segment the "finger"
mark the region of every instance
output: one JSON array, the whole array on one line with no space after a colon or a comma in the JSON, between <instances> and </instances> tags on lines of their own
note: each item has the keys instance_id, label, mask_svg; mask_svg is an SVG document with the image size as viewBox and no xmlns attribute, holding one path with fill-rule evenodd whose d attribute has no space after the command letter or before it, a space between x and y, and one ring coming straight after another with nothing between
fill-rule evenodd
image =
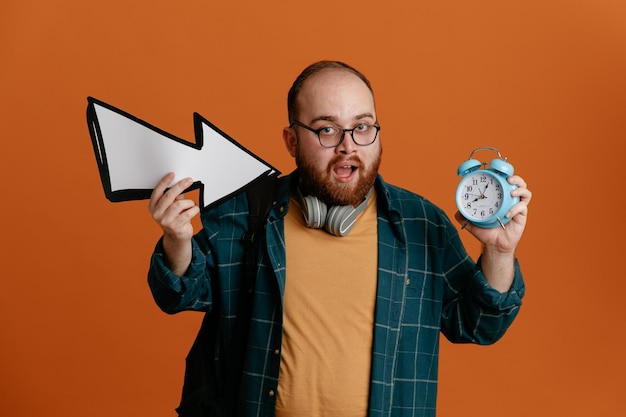
<instances>
[{"instance_id":1,"label":"finger","mask_svg":"<svg viewBox=\"0 0 626 417\"><path fill-rule=\"evenodd\" d=\"M170 207L172 203L178 200L184 199L184 195L183 197L182 194L188 187L192 185L193 181L191 178L184 178L175 184L166 191L164 192L160 188L160 197L155 200L151 210L153 214L158 216ZM161 182L165 182L164 180Z\"/></svg>"},{"instance_id":2,"label":"finger","mask_svg":"<svg viewBox=\"0 0 626 417\"><path fill-rule=\"evenodd\" d=\"M521 188L523 188L527 187L527 185L524 179L521 177L517 175L514 175L510 177L509 176L508 180L510 184L514 184Z\"/></svg>"},{"instance_id":3,"label":"finger","mask_svg":"<svg viewBox=\"0 0 626 417\"><path fill-rule=\"evenodd\" d=\"M151 194L149 205L149 210L152 212L157 203L162 196L166 189L169 184L174 180L175 176L174 172L170 172L163 177L155 187Z\"/></svg>"},{"instance_id":4,"label":"finger","mask_svg":"<svg viewBox=\"0 0 626 417\"><path fill-rule=\"evenodd\" d=\"M526 203L524 204L528 205L532 198L532 192L527 188L517 188L510 193L514 197L519 197L521 202Z\"/></svg>"},{"instance_id":5,"label":"finger","mask_svg":"<svg viewBox=\"0 0 626 417\"><path fill-rule=\"evenodd\" d=\"M193 184L193 179L189 177L182 179L167 190L165 194L171 193L174 196L174 198L184 192L187 188Z\"/></svg>"},{"instance_id":6,"label":"finger","mask_svg":"<svg viewBox=\"0 0 626 417\"><path fill-rule=\"evenodd\" d=\"M520 198L520 201L512 207L506 215L507 218L511 218L511 219L521 214L525 216L527 215L528 211L528 204L530 197L526 198Z\"/></svg>"},{"instance_id":7,"label":"finger","mask_svg":"<svg viewBox=\"0 0 626 417\"><path fill-rule=\"evenodd\" d=\"M177 200L169 206L167 208L161 217L156 219L163 229L165 233L175 236L181 235L190 222L193 217L198 214L199 210L194 201L189 199L184 199L180 200Z\"/></svg>"},{"instance_id":8,"label":"finger","mask_svg":"<svg viewBox=\"0 0 626 417\"><path fill-rule=\"evenodd\" d=\"M519 197L521 202L522 201L528 204L532 197L532 193L527 187L527 183L519 176L515 175L508 178L509 182L518 186L510 193L514 197Z\"/></svg>"},{"instance_id":9,"label":"finger","mask_svg":"<svg viewBox=\"0 0 626 417\"><path fill-rule=\"evenodd\" d=\"M191 222L191 221L200 211L199 207L195 203L194 201L190 200L184 200L185 204L184 208L179 214L177 218L181 226L183 226ZM189 204L186 203L189 202Z\"/></svg>"}]
</instances>

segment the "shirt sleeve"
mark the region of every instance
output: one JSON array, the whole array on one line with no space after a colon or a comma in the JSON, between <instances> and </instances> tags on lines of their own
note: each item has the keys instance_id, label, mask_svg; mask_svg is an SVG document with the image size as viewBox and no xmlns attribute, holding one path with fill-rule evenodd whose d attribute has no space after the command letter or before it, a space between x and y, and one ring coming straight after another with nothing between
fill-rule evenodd
<instances>
[{"instance_id":1,"label":"shirt sleeve","mask_svg":"<svg viewBox=\"0 0 626 417\"><path fill-rule=\"evenodd\" d=\"M518 260L515 258L514 279L509 291L502 293L489 285L482 271L480 257L475 264L465 252L455 230L449 244L457 249L447 252L466 256L459 261L444 275L445 285L441 324L442 332L447 339L455 343L474 343L486 345L494 343L502 337L510 326L517 315L521 306L525 290L524 283Z\"/></svg>"},{"instance_id":2,"label":"shirt sleeve","mask_svg":"<svg viewBox=\"0 0 626 417\"><path fill-rule=\"evenodd\" d=\"M150 267L148 273L148 283L156 303L165 313L172 314L185 310L208 311L211 306L212 293L207 264L207 256L203 253L195 239L192 239L192 258L189 268L183 276L176 275L166 265L164 252L161 239L157 244L151 258Z\"/></svg>"}]
</instances>

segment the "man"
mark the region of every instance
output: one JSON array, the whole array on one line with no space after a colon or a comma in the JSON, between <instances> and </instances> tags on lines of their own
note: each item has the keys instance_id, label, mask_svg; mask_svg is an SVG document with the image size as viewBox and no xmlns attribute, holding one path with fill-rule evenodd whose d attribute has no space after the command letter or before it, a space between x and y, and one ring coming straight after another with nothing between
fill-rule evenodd
<instances>
[{"instance_id":1,"label":"man","mask_svg":"<svg viewBox=\"0 0 626 417\"><path fill-rule=\"evenodd\" d=\"M250 315L245 338L236 338L239 288L244 272L245 247L241 237L247 230L248 201L241 194L202 214L203 230L194 237L190 220L200 212L196 205L181 194L193 181L187 178L165 190L175 176L168 174L154 189L149 210L164 232L152 258L149 280L157 304L168 313L190 310L206 311L203 329L194 346L194 360L188 358L187 376L179 415L203 415L279 416L435 416L439 331L453 342L493 343L503 335L520 309L524 286L514 252L524 230L531 193L518 175L509 179L519 187L511 193L522 200L510 210L507 228L482 229L467 223L457 212L456 219L484 245L477 264L466 254L457 232L443 212L418 195L385 183L378 173L382 148L373 94L368 80L359 72L343 63L322 61L307 68L295 81L288 95L289 126L283 130L283 140L298 169L293 173L278 180L260 253ZM233 360L230 354L241 340L245 341L241 357Z\"/></svg>"}]
</instances>

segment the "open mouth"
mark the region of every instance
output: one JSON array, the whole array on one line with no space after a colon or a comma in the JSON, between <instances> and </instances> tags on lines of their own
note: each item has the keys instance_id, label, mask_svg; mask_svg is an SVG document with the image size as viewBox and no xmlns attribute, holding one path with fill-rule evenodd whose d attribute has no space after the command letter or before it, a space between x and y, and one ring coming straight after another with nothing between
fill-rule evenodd
<instances>
[{"instance_id":1,"label":"open mouth","mask_svg":"<svg viewBox=\"0 0 626 417\"><path fill-rule=\"evenodd\" d=\"M334 168L334 172L338 180L346 181L350 180L355 172L357 171L358 167L355 163L348 161L346 162L342 162L337 164Z\"/></svg>"}]
</instances>

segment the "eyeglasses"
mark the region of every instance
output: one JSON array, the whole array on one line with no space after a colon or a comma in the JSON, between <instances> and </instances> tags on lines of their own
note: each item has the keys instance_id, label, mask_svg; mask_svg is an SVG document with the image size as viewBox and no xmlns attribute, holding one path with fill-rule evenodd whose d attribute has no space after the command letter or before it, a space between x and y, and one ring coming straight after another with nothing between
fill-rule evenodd
<instances>
[{"instance_id":1,"label":"eyeglasses","mask_svg":"<svg viewBox=\"0 0 626 417\"><path fill-rule=\"evenodd\" d=\"M361 123L350 129L346 129L331 125L323 127L319 129L314 129L296 120L295 120L290 123L290 128L297 125L306 129L314 133L318 136L319 142L322 147L329 148L333 148L339 146L342 142L346 132L349 132L355 144L362 146L366 146L372 144L377 138L380 126Z\"/></svg>"}]
</instances>

